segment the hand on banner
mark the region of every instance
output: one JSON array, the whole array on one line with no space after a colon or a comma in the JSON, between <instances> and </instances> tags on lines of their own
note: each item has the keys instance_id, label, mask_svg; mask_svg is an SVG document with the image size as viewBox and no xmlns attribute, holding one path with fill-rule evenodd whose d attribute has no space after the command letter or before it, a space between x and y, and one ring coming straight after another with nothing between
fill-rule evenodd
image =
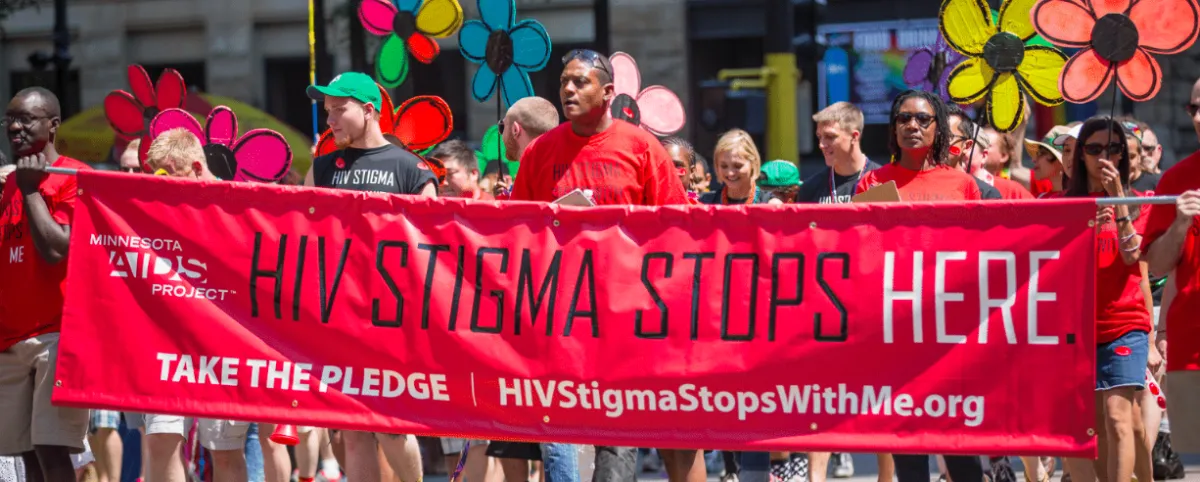
<instances>
[{"instance_id":1,"label":"hand on banner","mask_svg":"<svg viewBox=\"0 0 1200 482\"><path fill-rule=\"evenodd\" d=\"M1177 214L1175 222L1191 226L1193 219L1200 215L1200 190L1193 190L1182 193L1177 199Z\"/></svg>"},{"instance_id":2,"label":"hand on banner","mask_svg":"<svg viewBox=\"0 0 1200 482\"><path fill-rule=\"evenodd\" d=\"M496 181L492 193L494 197L507 199L511 192L513 181L510 175L506 175Z\"/></svg>"},{"instance_id":3,"label":"hand on banner","mask_svg":"<svg viewBox=\"0 0 1200 482\"><path fill-rule=\"evenodd\" d=\"M16 166L16 180L18 188L25 194L37 193L41 181L46 177L45 168L49 166L43 153L26 156L18 159Z\"/></svg>"},{"instance_id":4,"label":"hand on banner","mask_svg":"<svg viewBox=\"0 0 1200 482\"><path fill-rule=\"evenodd\" d=\"M1113 206L1097 206L1097 228L1105 225L1111 222L1115 219Z\"/></svg>"},{"instance_id":5,"label":"hand on banner","mask_svg":"<svg viewBox=\"0 0 1200 482\"><path fill-rule=\"evenodd\" d=\"M1120 173L1112 162L1106 159L1099 159L1098 161L1102 170L1102 182L1105 190L1109 196L1116 197L1124 197L1124 191L1120 181Z\"/></svg>"}]
</instances>

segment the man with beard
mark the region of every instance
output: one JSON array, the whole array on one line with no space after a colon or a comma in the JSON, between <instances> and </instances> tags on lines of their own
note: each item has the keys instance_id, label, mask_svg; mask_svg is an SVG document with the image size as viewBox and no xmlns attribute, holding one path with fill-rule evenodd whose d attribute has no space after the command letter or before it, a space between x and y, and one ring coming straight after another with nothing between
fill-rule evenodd
<instances>
[{"instance_id":1,"label":"man with beard","mask_svg":"<svg viewBox=\"0 0 1200 482\"><path fill-rule=\"evenodd\" d=\"M334 78L328 86L309 85L307 92L310 98L323 102L328 116L327 121L339 150L315 159L306 177L305 185L349 190L437 197L438 180L420 157L391 143L384 137L379 124L382 101L377 85L369 75L356 72L348 72ZM409 435L375 434L364 432L344 431L343 436L346 455L346 477L357 482L380 482L381 476L377 455L377 443L383 450L385 457L402 482L419 482L423 476L421 458L416 438Z\"/></svg>"},{"instance_id":2,"label":"man with beard","mask_svg":"<svg viewBox=\"0 0 1200 482\"><path fill-rule=\"evenodd\" d=\"M70 454L84 452L84 440L89 424L88 410L51 405L63 303L71 222L77 197L77 184L74 176L45 173L47 167L90 169L86 164L58 154L54 143L61 121L60 102L53 93L43 88L34 87L19 91L7 106L4 117L0 120L17 160L15 171L9 174L0 193L0 252L9 261L0 265L0 456L22 456L30 480L45 482L75 482L75 473Z\"/></svg>"},{"instance_id":3,"label":"man with beard","mask_svg":"<svg viewBox=\"0 0 1200 482\"><path fill-rule=\"evenodd\" d=\"M627 122L614 120L610 115L611 102L615 96L611 63L606 56L591 50L573 50L562 58L564 67L560 77L560 97L567 122L547 132L528 145L521 155L519 170L512 193L512 200L552 202L575 189L591 189L597 204L612 205L688 205L688 198L669 154L653 135ZM595 482L622 482L635 479L637 453L635 448L596 447ZM674 475L679 470L702 481L705 477L703 457L700 451L669 451L668 471ZM550 482L567 482L550 476ZM554 470L547 466L548 476Z\"/></svg>"},{"instance_id":4,"label":"man with beard","mask_svg":"<svg viewBox=\"0 0 1200 482\"><path fill-rule=\"evenodd\" d=\"M377 107L382 104L378 88L370 76L356 72L348 72L334 78L328 86L308 86L309 97L323 102L328 115L327 121L339 151L314 159L304 185L362 191L419 195L437 197L437 179L420 157L389 142L383 135L379 125L380 113Z\"/></svg>"}]
</instances>

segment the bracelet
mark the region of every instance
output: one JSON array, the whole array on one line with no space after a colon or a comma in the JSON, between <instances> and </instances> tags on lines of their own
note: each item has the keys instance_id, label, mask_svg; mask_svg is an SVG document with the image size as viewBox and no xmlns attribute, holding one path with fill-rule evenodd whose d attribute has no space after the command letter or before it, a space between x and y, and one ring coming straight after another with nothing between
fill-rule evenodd
<instances>
[{"instance_id":1,"label":"bracelet","mask_svg":"<svg viewBox=\"0 0 1200 482\"><path fill-rule=\"evenodd\" d=\"M1122 216L1115 219L1115 222L1118 224L1131 222L1131 218L1128 216Z\"/></svg>"},{"instance_id":2,"label":"bracelet","mask_svg":"<svg viewBox=\"0 0 1200 482\"><path fill-rule=\"evenodd\" d=\"M1136 245L1130 248L1122 248L1122 252L1127 253L1132 253L1138 251L1140 248L1140 240Z\"/></svg>"},{"instance_id":3,"label":"bracelet","mask_svg":"<svg viewBox=\"0 0 1200 482\"><path fill-rule=\"evenodd\" d=\"M1120 243L1123 244L1129 241L1134 239L1138 235L1136 232L1120 239Z\"/></svg>"}]
</instances>

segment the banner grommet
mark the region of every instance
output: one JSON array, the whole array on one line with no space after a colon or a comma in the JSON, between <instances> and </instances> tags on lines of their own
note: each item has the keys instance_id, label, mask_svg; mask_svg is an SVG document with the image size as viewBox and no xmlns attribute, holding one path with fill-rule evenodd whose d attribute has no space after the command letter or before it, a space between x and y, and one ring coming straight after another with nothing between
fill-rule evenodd
<instances>
[{"instance_id":1,"label":"banner grommet","mask_svg":"<svg viewBox=\"0 0 1200 482\"><path fill-rule=\"evenodd\" d=\"M315 213L315 207L310 207L308 211L310 215Z\"/></svg>"},{"instance_id":2,"label":"banner grommet","mask_svg":"<svg viewBox=\"0 0 1200 482\"><path fill-rule=\"evenodd\" d=\"M297 400L293 400L291 404L292 407L294 408L298 407L298 402Z\"/></svg>"},{"instance_id":3,"label":"banner grommet","mask_svg":"<svg viewBox=\"0 0 1200 482\"><path fill-rule=\"evenodd\" d=\"M814 229L817 227L817 223L814 221L809 224L810 229Z\"/></svg>"},{"instance_id":4,"label":"banner grommet","mask_svg":"<svg viewBox=\"0 0 1200 482\"><path fill-rule=\"evenodd\" d=\"M550 421L550 417L547 415L543 417L543 422L545 423L549 423Z\"/></svg>"},{"instance_id":5,"label":"banner grommet","mask_svg":"<svg viewBox=\"0 0 1200 482\"><path fill-rule=\"evenodd\" d=\"M1089 428L1088 430L1087 428L1087 435L1090 436L1095 436L1096 434L1095 430L1093 428Z\"/></svg>"},{"instance_id":6,"label":"banner grommet","mask_svg":"<svg viewBox=\"0 0 1200 482\"><path fill-rule=\"evenodd\" d=\"M813 422L810 426L810 429L815 431L818 427L817 423Z\"/></svg>"},{"instance_id":7,"label":"banner grommet","mask_svg":"<svg viewBox=\"0 0 1200 482\"><path fill-rule=\"evenodd\" d=\"M555 227L559 227L560 225L560 221L556 219L552 221L552 225Z\"/></svg>"},{"instance_id":8,"label":"banner grommet","mask_svg":"<svg viewBox=\"0 0 1200 482\"><path fill-rule=\"evenodd\" d=\"M80 187L77 191L77 195L83 195L84 190L81 188Z\"/></svg>"}]
</instances>

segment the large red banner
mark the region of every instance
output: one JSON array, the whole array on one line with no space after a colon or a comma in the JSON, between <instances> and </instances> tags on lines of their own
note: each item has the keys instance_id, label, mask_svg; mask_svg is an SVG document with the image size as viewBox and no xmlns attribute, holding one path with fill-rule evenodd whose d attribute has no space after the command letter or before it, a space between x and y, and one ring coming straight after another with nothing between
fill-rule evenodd
<instances>
[{"instance_id":1,"label":"large red banner","mask_svg":"<svg viewBox=\"0 0 1200 482\"><path fill-rule=\"evenodd\" d=\"M768 449L1092 456L1094 357L1094 204L1090 200L898 205L571 208L530 203L480 203L237 183L209 183L98 172L80 172L55 402L67 405L401 433L669 448Z\"/></svg>"}]
</instances>

